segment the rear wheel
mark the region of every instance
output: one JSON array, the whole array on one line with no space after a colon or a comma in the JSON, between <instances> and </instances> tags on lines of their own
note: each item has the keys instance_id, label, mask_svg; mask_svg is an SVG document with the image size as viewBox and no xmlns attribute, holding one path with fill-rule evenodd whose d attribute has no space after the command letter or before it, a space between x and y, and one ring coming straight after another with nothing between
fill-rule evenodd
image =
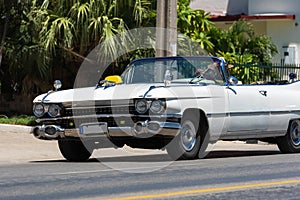
<instances>
[{"instance_id":1,"label":"rear wheel","mask_svg":"<svg viewBox=\"0 0 300 200\"><path fill-rule=\"evenodd\" d=\"M77 140L58 140L58 144L60 151L64 158L65 158L69 161L78 162L85 161L89 159L92 153L92 152L88 151L82 142L83 141Z\"/></svg>"},{"instance_id":2,"label":"rear wheel","mask_svg":"<svg viewBox=\"0 0 300 200\"><path fill-rule=\"evenodd\" d=\"M183 117L181 127L182 127L179 134L166 146L167 151L170 157L175 160L184 159L193 159L198 158L198 155L201 147L201 152L202 150L203 138L204 134L201 134L201 129L204 127L199 127L200 114L190 113Z\"/></svg>"},{"instance_id":3,"label":"rear wheel","mask_svg":"<svg viewBox=\"0 0 300 200\"><path fill-rule=\"evenodd\" d=\"M281 152L286 153L300 153L300 122L299 120L295 120L290 123L290 124L286 135L282 137L277 138L277 144Z\"/></svg>"}]
</instances>

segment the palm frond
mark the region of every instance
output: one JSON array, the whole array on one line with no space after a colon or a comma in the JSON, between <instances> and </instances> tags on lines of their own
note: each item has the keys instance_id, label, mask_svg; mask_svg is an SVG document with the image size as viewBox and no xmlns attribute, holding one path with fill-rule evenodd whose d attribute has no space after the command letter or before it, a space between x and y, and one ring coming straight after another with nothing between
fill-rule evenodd
<instances>
[{"instance_id":1,"label":"palm frond","mask_svg":"<svg viewBox=\"0 0 300 200\"><path fill-rule=\"evenodd\" d=\"M61 45L67 48L71 48L73 43L74 34L73 34L75 29L73 23L70 18L64 17L59 17L55 16L58 17L50 23L51 18L49 16L47 19L44 25L44 27L41 31L40 35L41 39L41 43L50 54L54 54L55 52L55 48L59 45Z\"/></svg>"},{"instance_id":2,"label":"palm frond","mask_svg":"<svg viewBox=\"0 0 300 200\"><path fill-rule=\"evenodd\" d=\"M100 17L90 19L90 23L89 24L88 29L92 36L92 39L95 40L99 40L100 34L101 34L102 26L102 16L98 16Z\"/></svg>"},{"instance_id":3,"label":"palm frond","mask_svg":"<svg viewBox=\"0 0 300 200\"><path fill-rule=\"evenodd\" d=\"M114 18L110 19L106 16L102 16L103 23L102 36L99 42L100 46L99 51L102 54L99 54L99 59L102 60L112 61L117 59L120 55L120 52L128 52L129 46L131 43L132 45L131 40L125 32L125 25L123 21L119 18ZM115 23L118 23L118 26L114 26Z\"/></svg>"},{"instance_id":4,"label":"palm frond","mask_svg":"<svg viewBox=\"0 0 300 200\"><path fill-rule=\"evenodd\" d=\"M147 0L136 0L134 7L133 13L134 11L134 17L136 22L138 26L141 25L142 22L145 17L146 19L148 12L149 14L149 6L152 4Z\"/></svg>"}]
</instances>

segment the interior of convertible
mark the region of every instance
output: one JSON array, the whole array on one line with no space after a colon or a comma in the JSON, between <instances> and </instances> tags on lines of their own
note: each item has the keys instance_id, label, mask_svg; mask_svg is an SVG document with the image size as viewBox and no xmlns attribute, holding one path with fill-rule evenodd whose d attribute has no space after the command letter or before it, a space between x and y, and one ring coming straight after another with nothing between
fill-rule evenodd
<instances>
[{"instance_id":1,"label":"interior of convertible","mask_svg":"<svg viewBox=\"0 0 300 200\"><path fill-rule=\"evenodd\" d=\"M129 65L121 76L122 77L113 77L107 79L118 84L124 83L125 84L150 83L167 83L165 82L180 84L188 84L209 85L213 84L222 85L226 84L225 76L227 76L229 84L236 85L283 85L297 82L297 74L293 73L285 74L274 72L273 68L267 67L269 68L264 67L252 66L249 68L242 66L242 68L228 65L222 69L222 60L214 57L194 57L190 58L170 57L161 58L156 58L142 59L135 61ZM236 72L232 74L242 79L239 80L231 76L231 70ZM249 77L245 82L243 79L244 77ZM252 70L253 72L248 74L246 74ZM253 68L257 67L254 71ZM281 67L275 67L278 69ZM246 72L245 74L240 72ZM255 72L257 69L258 73Z\"/></svg>"},{"instance_id":2,"label":"interior of convertible","mask_svg":"<svg viewBox=\"0 0 300 200\"><path fill-rule=\"evenodd\" d=\"M209 57L202 57L204 58L190 59L166 59L160 60L152 59L135 62L128 67L122 75L122 79L125 84L148 83L163 83L167 80L173 83L194 84L225 84L225 79L220 64L220 60L215 59L215 60Z\"/></svg>"}]
</instances>

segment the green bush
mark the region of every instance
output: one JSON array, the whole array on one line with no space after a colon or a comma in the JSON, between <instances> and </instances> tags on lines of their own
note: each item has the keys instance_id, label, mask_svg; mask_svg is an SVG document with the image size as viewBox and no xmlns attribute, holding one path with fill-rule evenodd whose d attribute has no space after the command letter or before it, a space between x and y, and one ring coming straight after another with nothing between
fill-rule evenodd
<instances>
[{"instance_id":1,"label":"green bush","mask_svg":"<svg viewBox=\"0 0 300 200\"><path fill-rule=\"evenodd\" d=\"M22 125L33 126L37 124L35 120L37 119L33 116L29 116L23 115L18 116L8 117L4 115L0 115L0 125L1 123L3 124L7 124Z\"/></svg>"}]
</instances>

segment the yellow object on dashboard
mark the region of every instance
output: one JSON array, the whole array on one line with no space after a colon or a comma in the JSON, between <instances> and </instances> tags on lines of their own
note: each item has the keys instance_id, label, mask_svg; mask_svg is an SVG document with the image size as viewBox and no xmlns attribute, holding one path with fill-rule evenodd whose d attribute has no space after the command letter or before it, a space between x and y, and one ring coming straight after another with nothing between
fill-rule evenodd
<instances>
[{"instance_id":1,"label":"yellow object on dashboard","mask_svg":"<svg viewBox=\"0 0 300 200\"><path fill-rule=\"evenodd\" d=\"M121 84L123 82L121 77L117 75L111 75L113 76L108 76L104 79L107 81L113 82L117 84Z\"/></svg>"}]
</instances>

